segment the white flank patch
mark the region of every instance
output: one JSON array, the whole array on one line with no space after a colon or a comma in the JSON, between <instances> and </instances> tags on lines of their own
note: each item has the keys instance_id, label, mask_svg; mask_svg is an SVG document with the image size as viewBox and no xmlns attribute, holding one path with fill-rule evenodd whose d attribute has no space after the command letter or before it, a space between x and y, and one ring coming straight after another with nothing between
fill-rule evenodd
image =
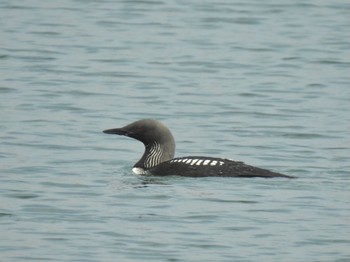
<instances>
[{"instance_id":1,"label":"white flank patch","mask_svg":"<svg viewBox=\"0 0 350 262\"><path fill-rule=\"evenodd\" d=\"M195 164L197 165L201 165L201 164L203 161L204 160L200 160Z\"/></svg>"},{"instance_id":2,"label":"white flank patch","mask_svg":"<svg viewBox=\"0 0 350 262\"><path fill-rule=\"evenodd\" d=\"M185 162L189 159L186 158L181 160L183 161L181 162Z\"/></svg>"},{"instance_id":3,"label":"white flank patch","mask_svg":"<svg viewBox=\"0 0 350 262\"><path fill-rule=\"evenodd\" d=\"M143 175L147 174L147 171L142 168L138 167L134 167L132 170L133 173L137 175Z\"/></svg>"},{"instance_id":4,"label":"white flank patch","mask_svg":"<svg viewBox=\"0 0 350 262\"><path fill-rule=\"evenodd\" d=\"M222 161L220 161L219 164L222 165L225 163Z\"/></svg>"},{"instance_id":5,"label":"white flank patch","mask_svg":"<svg viewBox=\"0 0 350 262\"><path fill-rule=\"evenodd\" d=\"M186 162L186 164L189 164L192 160L193 159L188 159Z\"/></svg>"}]
</instances>

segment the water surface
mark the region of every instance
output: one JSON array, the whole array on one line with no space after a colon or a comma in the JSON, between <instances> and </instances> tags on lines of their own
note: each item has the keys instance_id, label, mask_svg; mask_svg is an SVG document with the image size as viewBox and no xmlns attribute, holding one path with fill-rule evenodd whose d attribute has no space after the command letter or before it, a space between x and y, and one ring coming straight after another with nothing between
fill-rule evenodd
<instances>
[{"instance_id":1,"label":"water surface","mask_svg":"<svg viewBox=\"0 0 350 262\"><path fill-rule=\"evenodd\" d=\"M79 0L49 1L5 1L0 4L0 233L0 261L313 261L349 261L350 227L349 223L350 117L349 38L350 5L344 1L263 1L83 1ZM232 178L140 177L131 174L131 168L144 151L141 143L126 138L104 135L101 130L118 127L142 118L155 118L163 121L172 131L177 143L177 156L200 155L230 158L298 177L298 179L236 179Z\"/></svg>"}]
</instances>

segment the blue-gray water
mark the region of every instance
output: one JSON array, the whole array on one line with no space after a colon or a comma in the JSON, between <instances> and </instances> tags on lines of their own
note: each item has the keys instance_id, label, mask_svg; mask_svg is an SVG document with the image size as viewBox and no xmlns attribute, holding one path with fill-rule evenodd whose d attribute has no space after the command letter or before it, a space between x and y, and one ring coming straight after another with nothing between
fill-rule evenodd
<instances>
[{"instance_id":1,"label":"blue-gray water","mask_svg":"<svg viewBox=\"0 0 350 262\"><path fill-rule=\"evenodd\" d=\"M0 261L318 261L350 261L350 134L350 30L350 5L348 1L257 1L199 1L128 1L66 0L62 1L2 0L0 7ZM102 134L101 130L124 125L132 121L146 117L162 120L172 131L177 141L177 156L196 155L226 157L298 177L293 180L281 179L193 178L179 177L150 178L132 175L131 168L143 152L142 144L127 138Z\"/></svg>"}]
</instances>

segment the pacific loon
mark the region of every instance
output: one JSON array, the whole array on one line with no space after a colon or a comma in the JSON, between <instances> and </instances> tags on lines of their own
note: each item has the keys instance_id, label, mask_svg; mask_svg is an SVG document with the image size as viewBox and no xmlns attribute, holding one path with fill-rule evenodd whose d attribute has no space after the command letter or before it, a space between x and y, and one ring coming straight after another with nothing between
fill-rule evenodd
<instances>
[{"instance_id":1,"label":"pacific loon","mask_svg":"<svg viewBox=\"0 0 350 262\"><path fill-rule=\"evenodd\" d=\"M115 128L102 131L107 134L114 134L126 136L136 139L142 142L145 147L145 151L142 157L134 166L132 170L136 174L160 176L176 175L178 176L201 177L213 176L226 177L260 177L269 178L276 177L293 178L293 177L264 169L248 165L243 162L220 158L211 157L195 156L182 157L174 158L175 150L175 142L173 136L168 128L159 121L151 119L142 119L120 128Z\"/></svg>"}]
</instances>

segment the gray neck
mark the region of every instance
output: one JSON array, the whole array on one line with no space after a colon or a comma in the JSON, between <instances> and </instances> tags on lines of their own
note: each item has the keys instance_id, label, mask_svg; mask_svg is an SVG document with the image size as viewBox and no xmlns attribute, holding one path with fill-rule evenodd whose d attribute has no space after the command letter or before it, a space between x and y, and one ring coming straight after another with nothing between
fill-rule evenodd
<instances>
[{"instance_id":1,"label":"gray neck","mask_svg":"<svg viewBox=\"0 0 350 262\"><path fill-rule=\"evenodd\" d=\"M154 142L145 146L145 151L142 157L134 166L135 167L139 167L145 169L149 169L161 163L169 160L173 158L174 156L175 149L175 145L173 142L165 144L162 144L156 141L154 141Z\"/></svg>"}]
</instances>

